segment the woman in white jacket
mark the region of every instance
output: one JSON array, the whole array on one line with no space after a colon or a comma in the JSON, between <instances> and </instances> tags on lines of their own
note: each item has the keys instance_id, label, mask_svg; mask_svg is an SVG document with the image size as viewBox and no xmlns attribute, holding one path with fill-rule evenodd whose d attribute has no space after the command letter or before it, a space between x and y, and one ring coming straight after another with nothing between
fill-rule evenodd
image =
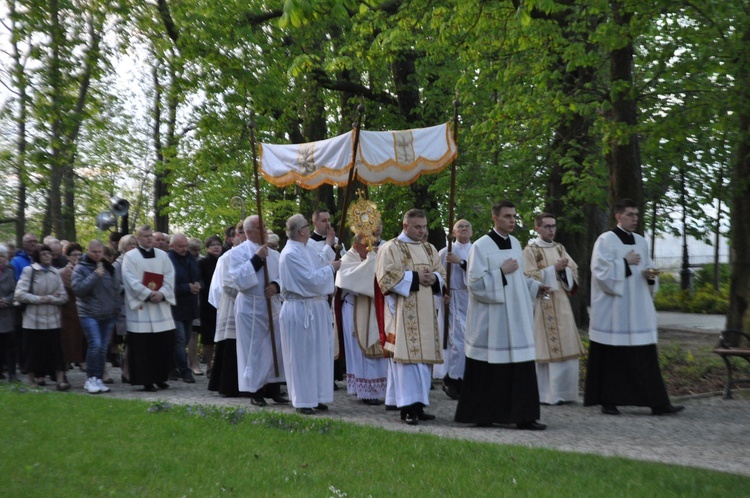
<instances>
[{"instance_id":1,"label":"woman in white jacket","mask_svg":"<svg viewBox=\"0 0 750 498\"><path fill-rule=\"evenodd\" d=\"M25 369L28 373L30 382L36 385L44 385L45 376L54 375L57 381L57 390L68 391L71 387L64 379L64 363L61 339L61 306L69 299L57 269L52 266L52 251L47 245L41 245L32 255L32 265L24 268L15 291L15 301L26 305L23 315L22 324L24 339L27 349Z\"/></svg>"}]
</instances>

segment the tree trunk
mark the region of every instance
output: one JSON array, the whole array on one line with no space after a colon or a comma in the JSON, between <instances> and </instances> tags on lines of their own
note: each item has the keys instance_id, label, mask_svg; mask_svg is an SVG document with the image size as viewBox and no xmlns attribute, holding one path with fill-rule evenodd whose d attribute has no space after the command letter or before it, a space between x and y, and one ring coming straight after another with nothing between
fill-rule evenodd
<instances>
[{"instance_id":1,"label":"tree trunk","mask_svg":"<svg viewBox=\"0 0 750 498\"><path fill-rule=\"evenodd\" d=\"M598 235L607 229L606 218L600 208L594 204L586 203L578 209L570 209L570 186L562 181L563 176L567 171L560 163L551 164L548 182L548 195L544 208L558 217L558 230L555 239L566 247L569 254L579 267L579 291L571 299L572 310L577 324L581 327L587 326L589 321L588 308L590 301L590 262L593 245ZM579 115L569 120L557 129L556 139L553 145L558 157L573 157L577 165L583 165L588 155L596 153L596 146L591 137L592 120ZM581 85L585 84L589 77L593 78L593 72L587 72L585 81L579 80ZM570 150L570 144L576 144L575 150Z\"/></svg>"},{"instance_id":2,"label":"tree trunk","mask_svg":"<svg viewBox=\"0 0 750 498\"><path fill-rule=\"evenodd\" d=\"M728 329L738 329L746 332L750 331L750 310L748 306L750 299L750 220L747 215L750 211L750 87L744 83L750 83L750 53L746 48L741 50L737 61L736 84L735 88L738 93L735 107L738 117L740 127L731 184L731 269L729 306L726 325ZM743 35L743 47L750 47L750 28Z\"/></svg>"},{"instance_id":3,"label":"tree trunk","mask_svg":"<svg viewBox=\"0 0 750 498\"><path fill-rule=\"evenodd\" d=\"M49 61L51 121L49 143L51 149L49 153L50 181L48 195L50 220L50 233L58 237L63 236L62 203L62 184L64 173L64 152L62 98L64 90L61 72L60 48L63 41L63 36L59 18L59 6L57 0L49 1L50 41L50 57ZM49 233L42 233L42 237Z\"/></svg>"},{"instance_id":4,"label":"tree trunk","mask_svg":"<svg viewBox=\"0 0 750 498\"><path fill-rule=\"evenodd\" d=\"M612 204L620 199L629 198L639 204L641 214L644 206L643 187L639 144L635 128L637 124L637 103L634 97L633 62L634 57L632 39L621 48L612 50L610 54L610 73L612 117L614 133L609 154L610 182ZM627 33L633 14L625 9L624 3L619 0L613 0L611 4L613 19L622 32ZM639 219L638 232L643 233L644 222L642 215Z\"/></svg>"},{"instance_id":5,"label":"tree trunk","mask_svg":"<svg viewBox=\"0 0 750 498\"><path fill-rule=\"evenodd\" d=\"M11 1L9 5L10 13L9 18L11 23L13 68L12 73L18 95L19 109L17 123L16 152L15 169L19 184L16 212L16 247L21 248L23 235L26 231L26 219L25 215L27 191L26 158L27 143L26 136L26 130L28 115L28 106L27 83L18 45L19 38L17 33L18 27L14 21L16 17L15 1Z\"/></svg>"},{"instance_id":6,"label":"tree trunk","mask_svg":"<svg viewBox=\"0 0 750 498\"><path fill-rule=\"evenodd\" d=\"M168 217L161 215L161 204L168 194L167 181L165 170L161 131L161 107L162 87L159 79L158 64L152 68L152 79L154 86L154 98L153 117L154 121L153 125L152 136L155 150L156 162L154 170L154 203L153 207L154 213L154 227L155 231L168 232Z\"/></svg>"},{"instance_id":7,"label":"tree trunk","mask_svg":"<svg viewBox=\"0 0 750 498\"><path fill-rule=\"evenodd\" d=\"M417 84L416 67L415 63L417 56L414 52L405 52L399 55L392 65L392 71L400 113L404 118L409 127L418 127L422 125L424 120L422 114L419 88ZM414 198L413 207L423 209L427 214L428 223L433 225L437 218L440 225L438 229L433 228L429 230L428 241L438 249L442 249L446 244L446 235L438 217L437 200L429 191L429 187L433 180L428 177L423 177L408 186Z\"/></svg>"},{"instance_id":8,"label":"tree trunk","mask_svg":"<svg viewBox=\"0 0 750 498\"><path fill-rule=\"evenodd\" d=\"M328 130L326 120L326 111L321 88L313 79L304 82L305 99L302 126L302 134L306 143L326 139ZM300 196L300 211L310 218L314 210L325 208L330 212L335 221L339 220L334 195L333 186L324 184L313 190Z\"/></svg>"}]
</instances>

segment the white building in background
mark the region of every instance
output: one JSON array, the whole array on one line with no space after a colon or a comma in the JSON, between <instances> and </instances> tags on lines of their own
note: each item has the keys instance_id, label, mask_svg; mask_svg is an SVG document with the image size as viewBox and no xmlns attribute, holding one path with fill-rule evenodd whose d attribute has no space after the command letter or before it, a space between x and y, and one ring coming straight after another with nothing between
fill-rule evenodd
<instances>
[{"instance_id":1,"label":"white building in background","mask_svg":"<svg viewBox=\"0 0 750 498\"><path fill-rule=\"evenodd\" d=\"M660 234L655 240L655 246L654 257L656 266L664 270L678 272L682 268L683 246L682 237ZM688 235L687 239L689 263L693 269L697 265L712 264L714 261L714 254L715 250L714 246L698 240ZM729 254L728 239L722 236L719 243L719 263L729 263ZM651 234L646 234L647 241L651 242Z\"/></svg>"}]
</instances>

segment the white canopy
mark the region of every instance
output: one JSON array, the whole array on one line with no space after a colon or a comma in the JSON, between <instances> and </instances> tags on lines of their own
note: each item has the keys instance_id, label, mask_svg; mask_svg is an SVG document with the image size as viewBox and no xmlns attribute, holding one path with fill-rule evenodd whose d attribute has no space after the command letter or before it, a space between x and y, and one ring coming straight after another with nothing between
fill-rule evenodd
<instances>
[{"instance_id":1,"label":"white canopy","mask_svg":"<svg viewBox=\"0 0 750 498\"><path fill-rule=\"evenodd\" d=\"M440 172L457 156L456 145L451 134L449 123L436 126L417 129L384 132L360 131L359 150L356 156L356 175L361 182L370 185L389 183L403 185L411 183L423 174ZM266 180L277 187L284 187L295 183L306 189L314 189L324 183L340 186L347 185L349 172L354 163L353 150L354 130L330 139L310 143L281 145L260 143L260 171Z\"/></svg>"}]
</instances>

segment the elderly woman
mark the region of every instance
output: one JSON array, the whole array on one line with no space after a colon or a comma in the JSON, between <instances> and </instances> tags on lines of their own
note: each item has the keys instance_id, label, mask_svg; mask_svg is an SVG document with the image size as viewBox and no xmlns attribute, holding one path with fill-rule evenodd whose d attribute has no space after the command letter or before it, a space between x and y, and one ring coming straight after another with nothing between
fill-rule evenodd
<instances>
[{"instance_id":1,"label":"elderly woman","mask_svg":"<svg viewBox=\"0 0 750 498\"><path fill-rule=\"evenodd\" d=\"M67 302L68 297L57 269L52 266L52 252L49 246L41 245L32 254L32 265L24 268L15 290L15 301L27 305L23 313L22 326L27 348L25 369L28 373L30 383L37 385L44 385L44 376L55 375L58 390L67 391L71 387L64 379L64 363L61 339L61 306Z\"/></svg>"},{"instance_id":2,"label":"elderly woman","mask_svg":"<svg viewBox=\"0 0 750 498\"><path fill-rule=\"evenodd\" d=\"M127 334L125 314L125 302L124 291L122 287L122 273L121 269L125 253L137 247L137 241L134 235L128 234L120 238L118 245L118 249L119 255L113 265L115 272L115 278L120 290L119 293L119 299L120 311L115 322L115 343L123 344L122 357L120 362L121 370L121 381L124 383L129 383L129 370L127 358L127 344L125 344L125 338Z\"/></svg>"},{"instance_id":3,"label":"elderly woman","mask_svg":"<svg viewBox=\"0 0 750 498\"><path fill-rule=\"evenodd\" d=\"M78 243L72 242L64 245L63 252L68 261L68 265L58 270L69 299L61 308L62 317L61 336L66 371L71 363L80 365L81 369L85 370L86 347L85 336L76 305L76 297L72 289L71 280L73 272L83 254L83 249Z\"/></svg>"},{"instance_id":4,"label":"elderly woman","mask_svg":"<svg viewBox=\"0 0 750 498\"><path fill-rule=\"evenodd\" d=\"M15 364L16 360L15 347L15 327L17 311L13 304L15 285L14 269L9 263L9 253L8 248L5 244L0 244L0 360L7 368L9 382L16 382Z\"/></svg>"}]
</instances>

